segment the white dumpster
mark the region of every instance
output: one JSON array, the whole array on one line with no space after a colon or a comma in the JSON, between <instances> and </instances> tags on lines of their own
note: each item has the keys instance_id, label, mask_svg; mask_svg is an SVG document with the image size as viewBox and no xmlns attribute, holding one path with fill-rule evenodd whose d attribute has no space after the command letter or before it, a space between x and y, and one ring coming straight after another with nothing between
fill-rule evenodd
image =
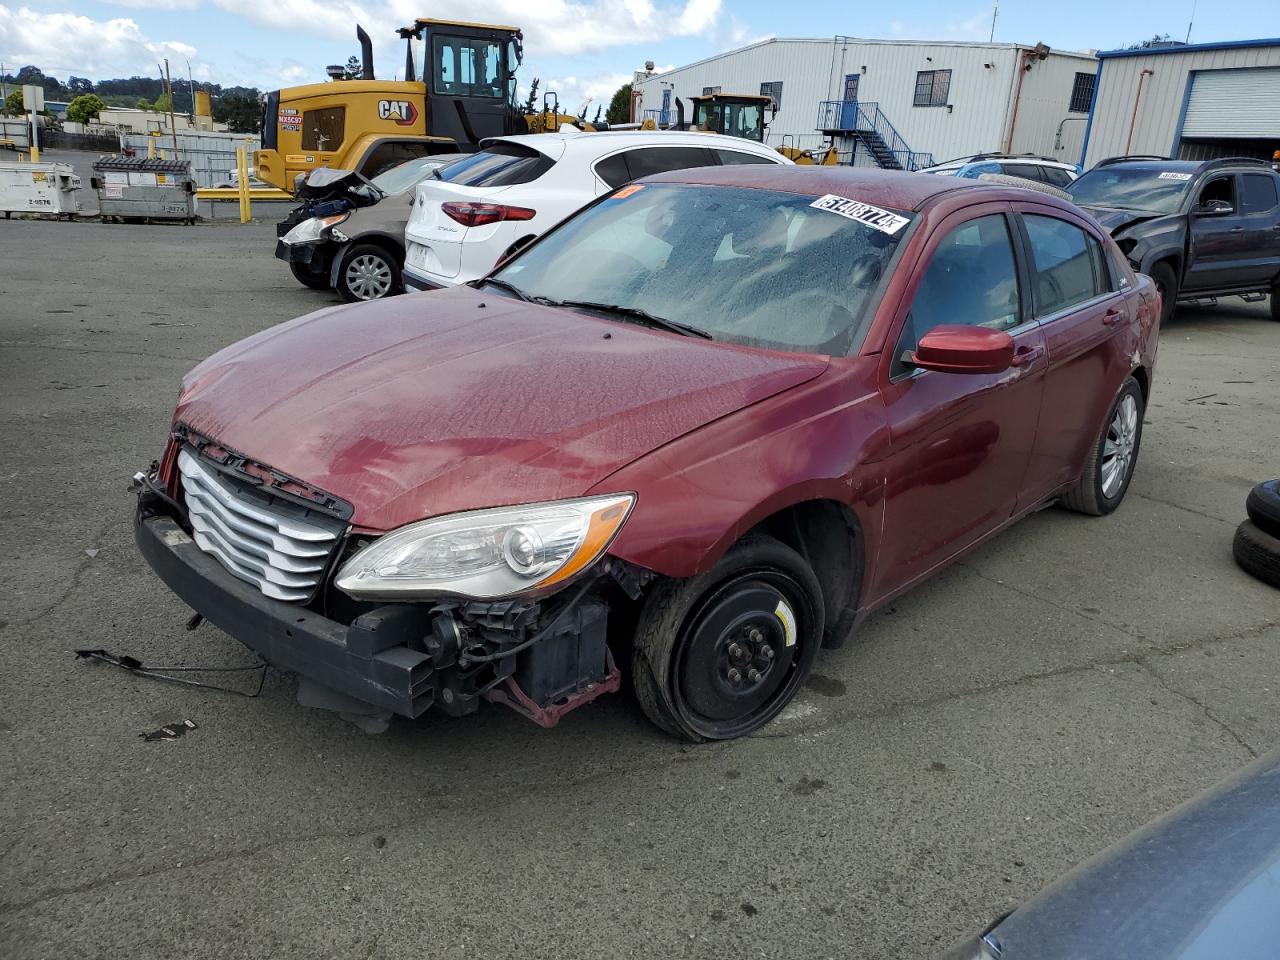
<instances>
[{"instance_id":1,"label":"white dumpster","mask_svg":"<svg viewBox=\"0 0 1280 960\"><path fill-rule=\"evenodd\" d=\"M75 215L81 208L78 192L82 181L75 174L71 165L64 163L38 163L1 161L0 166L0 210L8 217L13 213L33 213L59 215Z\"/></svg>"}]
</instances>

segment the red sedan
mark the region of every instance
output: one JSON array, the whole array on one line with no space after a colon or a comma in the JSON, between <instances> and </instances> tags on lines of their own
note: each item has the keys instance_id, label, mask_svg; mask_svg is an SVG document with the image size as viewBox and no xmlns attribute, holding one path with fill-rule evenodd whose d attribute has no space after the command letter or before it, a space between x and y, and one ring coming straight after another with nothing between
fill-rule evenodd
<instances>
[{"instance_id":1,"label":"red sedan","mask_svg":"<svg viewBox=\"0 0 1280 960\"><path fill-rule=\"evenodd\" d=\"M631 184L585 209L473 286L321 311L256 335L211 357L186 376L163 461L141 484L136 540L155 571L192 608L276 665L299 674L312 702L415 717L432 707L457 716L496 700L545 725L620 684L624 664L644 710L661 729L690 740L736 738L772 720L801 686L822 647L842 644L872 611L1047 501L1099 516L1118 507L1133 474L1152 377L1160 302L1149 279L1135 275L1108 235L1072 205L1038 193L950 178L833 168L737 166L684 171Z\"/></svg>"}]
</instances>

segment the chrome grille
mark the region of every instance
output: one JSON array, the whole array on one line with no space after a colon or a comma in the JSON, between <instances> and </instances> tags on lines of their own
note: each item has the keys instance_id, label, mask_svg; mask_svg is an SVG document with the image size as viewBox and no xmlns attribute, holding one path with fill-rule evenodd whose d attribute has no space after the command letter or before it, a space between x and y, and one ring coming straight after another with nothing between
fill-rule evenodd
<instances>
[{"instance_id":1,"label":"chrome grille","mask_svg":"<svg viewBox=\"0 0 1280 960\"><path fill-rule=\"evenodd\" d=\"M204 464L188 450L181 451L178 461L188 513L197 545L220 562L232 575L256 585L265 596L288 601L307 600L314 592L342 529L337 523L319 523L300 506L292 516L274 502L265 503L252 501L232 483Z\"/></svg>"}]
</instances>

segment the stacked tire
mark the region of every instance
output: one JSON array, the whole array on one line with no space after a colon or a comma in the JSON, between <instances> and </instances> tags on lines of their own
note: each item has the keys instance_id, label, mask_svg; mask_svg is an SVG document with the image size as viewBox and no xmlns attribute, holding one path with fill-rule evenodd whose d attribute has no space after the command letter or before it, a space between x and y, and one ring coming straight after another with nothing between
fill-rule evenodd
<instances>
[{"instance_id":1,"label":"stacked tire","mask_svg":"<svg viewBox=\"0 0 1280 960\"><path fill-rule=\"evenodd\" d=\"M1233 555L1238 565L1256 578L1280 589L1280 478L1256 484L1245 502L1249 518L1238 526L1233 543Z\"/></svg>"}]
</instances>

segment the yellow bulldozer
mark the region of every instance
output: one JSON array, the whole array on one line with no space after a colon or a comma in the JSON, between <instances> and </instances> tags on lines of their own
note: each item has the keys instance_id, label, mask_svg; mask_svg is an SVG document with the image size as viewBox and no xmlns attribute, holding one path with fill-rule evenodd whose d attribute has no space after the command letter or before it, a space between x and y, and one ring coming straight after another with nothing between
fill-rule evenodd
<instances>
[{"instance_id":1,"label":"yellow bulldozer","mask_svg":"<svg viewBox=\"0 0 1280 960\"><path fill-rule=\"evenodd\" d=\"M290 192L313 170L324 167L354 170L369 177L392 164L428 153L473 151L484 138L509 134L556 131L566 123L588 130L607 129L609 125L562 112L553 92L544 96L542 110L517 106L514 75L523 58L522 30L511 26L423 19L397 31L405 43L404 80L388 81L375 79L371 39L363 28L356 27L362 54L360 76L348 80L345 67L327 67L330 81L276 90L265 97L260 150L254 154L258 179Z\"/></svg>"}]
</instances>

